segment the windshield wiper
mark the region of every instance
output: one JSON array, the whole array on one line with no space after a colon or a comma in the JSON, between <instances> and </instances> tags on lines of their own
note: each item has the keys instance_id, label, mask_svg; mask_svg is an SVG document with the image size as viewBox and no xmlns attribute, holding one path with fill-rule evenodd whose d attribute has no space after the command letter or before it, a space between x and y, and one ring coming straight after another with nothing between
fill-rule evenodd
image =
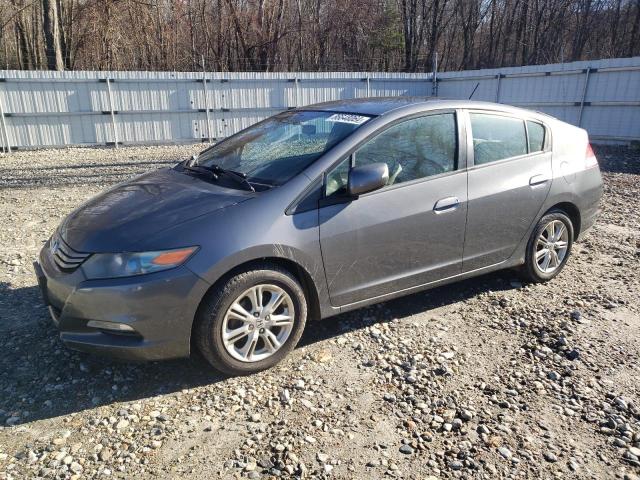
<instances>
[{"instance_id":1,"label":"windshield wiper","mask_svg":"<svg viewBox=\"0 0 640 480\"><path fill-rule=\"evenodd\" d=\"M185 170L207 176L212 179L217 180L219 177L217 173L210 169L201 166L191 165L185 164L181 167Z\"/></svg>"},{"instance_id":2,"label":"windshield wiper","mask_svg":"<svg viewBox=\"0 0 640 480\"><path fill-rule=\"evenodd\" d=\"M225 169L217 165L206 166L195 164L195 158L190 159L192 160L183 163L183 169L194 172L194 173L203 174L217 181L220 175L224 175L238 183L246 187L250 191L255 192L255 189L251 183L247 180L247 176L243 173Z\"/></svg>"},{"instance_id":3,"label":"windshield wiper","mask_svg":"<svg viewBox=\"0 0 640 480\"><path fill-rule=\"evenodd\" d=\"M199 167L209 169L215 174L221 175L225 175L234 180L238 183L243 185L247 187L249 191L255 192L255 189L252 184L248 181L246 173L239 172L232 170L225 169L219 166L214 164L209 167Z\"/></svg>"}]
</instances>

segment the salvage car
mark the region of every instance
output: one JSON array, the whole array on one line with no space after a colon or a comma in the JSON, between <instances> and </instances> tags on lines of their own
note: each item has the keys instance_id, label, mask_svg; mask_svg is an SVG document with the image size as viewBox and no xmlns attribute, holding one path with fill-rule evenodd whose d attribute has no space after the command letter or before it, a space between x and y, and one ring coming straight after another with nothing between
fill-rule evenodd
<instances>
[{"instance_id":1,"label":"salvage car","mask_svg":"<svg viewBox=\"0 0 640 480\"><path fill-rule=\"evenodd\" d=\"M192 158L112 187L70 213L43 247L34 266L43 295L63 341L69 348L131 360L187 357L196 348L217 370L234 375L252 373L275 365L295 347L307 322L500 269L518 269L528 282L545 282L559 274L570 257L572 246L593 225L599 211L602 181L597 161L584 130L538 112L492 103L404 97L337 101L297 108L275 115L217 143Z\"/></svg>"}]
</instances>

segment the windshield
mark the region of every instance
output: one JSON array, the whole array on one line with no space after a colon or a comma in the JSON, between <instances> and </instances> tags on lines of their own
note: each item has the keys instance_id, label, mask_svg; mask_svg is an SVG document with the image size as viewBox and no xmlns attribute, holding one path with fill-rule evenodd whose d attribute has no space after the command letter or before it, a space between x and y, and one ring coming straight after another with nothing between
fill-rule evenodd
<instances>
[{"instance_id":1,"label":"windshield","mask_svg":"<svg viewBox=\"0 0 640 480\"><path fill-rule=\"evenodd\" d=\"M246 175L249 181L270 186L281 185L310 165L324 153L366 122L371 117L362 115L320 111L295 111L282 113L250 127L201 153L197 160L197 165L210 167L214 165Z\"/></svg>"}]
</instances>

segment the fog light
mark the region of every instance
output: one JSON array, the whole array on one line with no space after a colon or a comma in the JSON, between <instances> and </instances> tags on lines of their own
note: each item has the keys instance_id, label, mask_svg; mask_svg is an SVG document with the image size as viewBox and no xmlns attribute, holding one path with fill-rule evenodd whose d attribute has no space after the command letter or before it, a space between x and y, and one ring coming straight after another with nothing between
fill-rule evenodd
<instances>
[{"instance_id":1,"label":"fog light","mask_svg":"<svg viewBox=\"0 0 640 480\"><path fill-rule=\"evenodd\" d=\"M105 330L108 330L116 332L127 332L131 333L136 331L130 326L125 324L112 322L92 320L87 323L88 327Z\"/></svg>"}]
</instances>

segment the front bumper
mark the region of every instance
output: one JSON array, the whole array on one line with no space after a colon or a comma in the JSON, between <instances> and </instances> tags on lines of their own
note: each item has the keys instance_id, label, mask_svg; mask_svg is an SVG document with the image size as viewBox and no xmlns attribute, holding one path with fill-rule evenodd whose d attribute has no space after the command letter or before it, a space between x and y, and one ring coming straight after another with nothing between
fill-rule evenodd
<instances>
[{"instance_id":1,"label":"front bumper","mask_svg":"<svg viewBox=\"0 0 640 480\"><path fill-rule=\"evenodd\" d=\"M124 360L155 360L185 357L190 354L190 338L192 325L198 304L210 286L184 266L162 272L126 278L95 280L86 280L80 267L71 273L61 272L50 258L48 246L44 246L34 267L45 303L49 308L54 323L60 331L60 338L69 348L90 353L94 353ZM102 329L92 328L87 325L91 320L124 324L133 328L133 333L117 333Z\"/></svg>"}]
</instances>

